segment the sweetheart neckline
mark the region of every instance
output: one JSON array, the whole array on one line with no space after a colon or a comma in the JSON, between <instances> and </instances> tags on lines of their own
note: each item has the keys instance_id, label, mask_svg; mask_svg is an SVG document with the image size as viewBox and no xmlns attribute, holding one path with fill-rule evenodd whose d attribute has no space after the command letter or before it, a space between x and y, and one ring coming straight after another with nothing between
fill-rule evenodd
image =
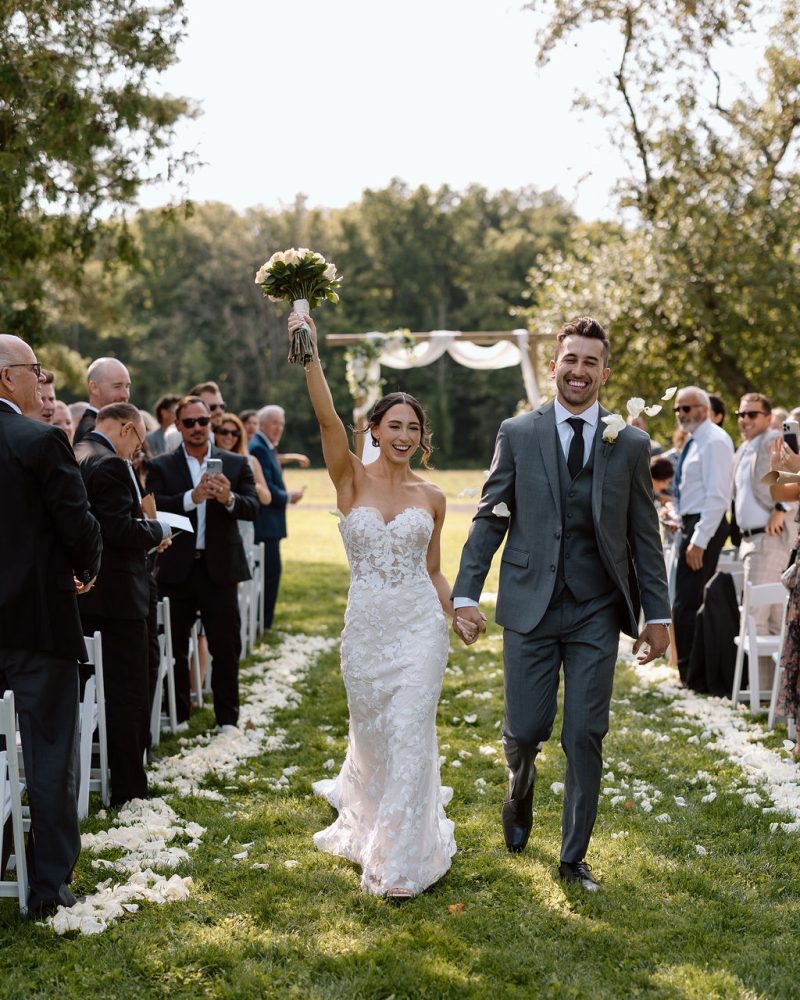
<instances>
[{"instance_id":1,"label":"sweetheart neckline","mask_svg":"<svg viewBox=\"0 0 800 1000\"><path fill-rule=\"evenodd\" d=\"M361 509L374 511L379 517L385 527L391 526L400 517L407 512L413 510L418 510L424 512L434 524L434 517L427 508L411 505L404 508L388 521L386 521L382 513L377 507L369 505L356 505L351 508L347 515L342 515L343 520L347 520L354 511Z\"/></svg>"}]
</instances>

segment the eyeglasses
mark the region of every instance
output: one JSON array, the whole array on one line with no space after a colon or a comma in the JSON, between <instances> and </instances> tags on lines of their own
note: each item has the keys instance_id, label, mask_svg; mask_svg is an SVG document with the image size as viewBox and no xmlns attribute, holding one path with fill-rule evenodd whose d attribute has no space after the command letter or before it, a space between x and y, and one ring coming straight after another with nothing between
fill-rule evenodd
<instances>
[{"instance_id":1,"label":"eyeglasses","mask_svg":"<svg viewBox=\"0 0 800 1000\"><path fill-rule=\"evenodd\" d=\"M701 406L705 404L684 404L673 407L673 412L677 414L677 413L681 413L688 414L693 409Z\"/></svg>"},{"instance_id":2,"label":"eyeglasses","mask_svg":"<svg viewBox=\"0 0 800 1000\"><path fill-rule=\"evenodd\" d=\"M219 437L231 437L238 441L241 437L241 432L237 429L220 428L215 430L215 434Z\"/></svg>"},{"instance_id":3,"label":"eyeglasses","mask_svg":"<svg viewBox=\"0 0 800 1000\"><path fill-rule=\"evenodd\" d=\"M21 367L30 368L33 372L37 380L41 377L42 371L42 365L39 363L14 363L16 364L4 365L3 368L8 368Z\"/></svg>"},{"instance_id":4,"label":"eyeglasses","mask_svg":"<svg viewBox=\"0 0 800 1000\"><path fill-rule=\"evenodd\" d=\"M768 415L763 411L755 411L750 410L746 411L740 411L735 414L736 417L740 419L747 418L752 420L753 419L760 415Z\"/></svg>"},{"instance_id":5,"label":"eyeglasses","mask_svg":"<svg viewBox=\"0 0 800 1000\"><path fill-rule=\"evenodd\" d=\"M189 429L193 428L196 424L202 427L206 427L210 422L210 417L205 416L194 418L182 418L181 422L185 427Z\"/></svg>"},{"instance_id":6,"label":"eyeglasses","mask_svg":"<svg viewBox=\"0 0 800 1000\"><path fill-rule=\"evenodd\" d=\"M226 410L226 405L224 401L220 403L214 403L208 404L208 408L210 412L214 412L218 410Z\"/></svg>"},{"instance_id":7,"label":"eyeglasses","mask_svg":"<svg viewBox=\"0 0 800 1000\"><path fill-rule=\"evenodd\" d=\"M133 423L128 424L133 430L138 442L140 449L144 449L144 439L140 436L138 431L136 427Z\"/></svg>"}]
</instances>

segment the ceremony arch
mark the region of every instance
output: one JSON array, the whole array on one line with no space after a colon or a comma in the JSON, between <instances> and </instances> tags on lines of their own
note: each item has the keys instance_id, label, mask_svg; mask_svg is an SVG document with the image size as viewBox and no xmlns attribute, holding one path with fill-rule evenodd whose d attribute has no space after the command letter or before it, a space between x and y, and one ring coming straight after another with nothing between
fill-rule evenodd
<instances>
[{"instance_id":1,"label":"ceremony arch","mask_svg":"<svg viewBox=\"0 0 800 1000\"><path fill-rule=\"evenodd\" d=\"M442 330L411 333L400 331L385 333L374 331L361 334L332 334L327 336L326 343L331 346L349 348L348 369L348 384L354 399L353 423L356 430L364 430L370 410L381 395L381 366L401 370L424 367L436 361L446 353L459 364L477 370L498 370L519 365L528 403L533 409L541 403L541 392L537 376L540 343L554 341L554 335L546 333L533 334L524 328L510 331L466 332ZM356 434L356 453L362 452L364 435Z\"/></svg>"}]
</instances>

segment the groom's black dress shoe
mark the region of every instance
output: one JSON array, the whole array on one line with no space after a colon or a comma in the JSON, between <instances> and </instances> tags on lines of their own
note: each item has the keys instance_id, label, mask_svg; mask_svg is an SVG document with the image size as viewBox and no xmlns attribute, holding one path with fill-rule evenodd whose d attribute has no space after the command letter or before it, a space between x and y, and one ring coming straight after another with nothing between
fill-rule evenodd
<instances>
[{"instance_id":1,"label":"groom's black dress shoe","mask_svg":"<svg viewBox=\"0 0 800 1000\"><path fill-rule=\"evenodd\" d=\"M595 892L601 888L598 882L593 878L589 866L582 861L572 863L561 861L559 868L559 875L561 879L569 883L578 884L586 891Z\"/></svg>"},{"instance_id":2,"label":"groom's black dress shoe","mask_svg":"<svg viewBox=\"0 0 800 1000\"><path fill-rule=\"evenodd\" d=\"M522 853L528 841L532 826L532 813L533 787L522 799L506 799L502 808L501 817L506 846L511 853Z\"/></svg>"}]
</instances>

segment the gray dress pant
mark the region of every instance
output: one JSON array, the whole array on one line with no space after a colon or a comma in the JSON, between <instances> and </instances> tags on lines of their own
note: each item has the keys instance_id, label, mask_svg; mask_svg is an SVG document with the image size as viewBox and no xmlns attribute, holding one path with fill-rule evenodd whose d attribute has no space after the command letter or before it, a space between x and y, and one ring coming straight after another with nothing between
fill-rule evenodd
<instances>
[{"instance_id":1,"label":"gray dress pant","mask_svg":"<svg viewBox=\"0 0 800 1000\"><path fill-rule=\"evenodd\" d=\"M536 776L535 759L543 743L550 738L556 714L561 664L564 668L564 707L561 743L567 760L563 806L561 860L573 863L584 859L595 821L602 773L602 741L608 729L610 702L620 634L620 595L615 591L578 603L566 588L555 598L534 630L525 634L504 629L504 668L505 709L503 728L504 749L510 773L509 799L521 799L530 791Z\"/></svg>"}]
</instances>

